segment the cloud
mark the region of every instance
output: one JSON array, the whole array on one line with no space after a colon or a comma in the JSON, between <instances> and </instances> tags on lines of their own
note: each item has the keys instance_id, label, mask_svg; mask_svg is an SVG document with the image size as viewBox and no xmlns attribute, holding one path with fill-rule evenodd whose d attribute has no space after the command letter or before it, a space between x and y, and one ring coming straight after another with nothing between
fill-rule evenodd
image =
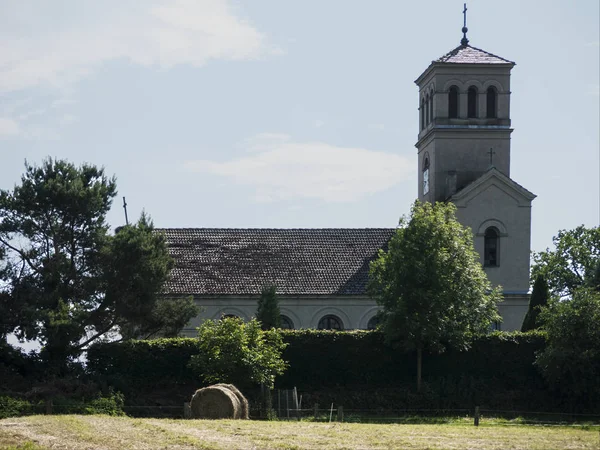
<instances>
[{"instance_id":1,"label":"cloud","mask_svg":"<svg viewBox=\"0 0 600 450\"><path fill-rule=\"evenodd\" d=\"M378 130L380 131L385 129L385 125L382 123L377 123L373 124L369 124L368 127L369 129L374 130Z\"/></svg>"},{"instance_id":2,"label":"cloud","mask_svg":"<svg viewBox=\"0 0 600 450\"><path fill-rule=\"evenodd\" d=\"M0 117L0 138L9 136L8 137L17 135L21 133L20 125L14 120L9 118L4 118Z\"/></svg>"},{"instance_id":3,"label":"cloud","mask_svg":"<svg viewBox=\"0 0 600 450\"><path fill-rule=\"evenodd\" d=\"M242 60L255 59L278 51L269 47L265 35L239 16L226 0L158 0L143 2L128 0L105 2L72 2L15 2L4 8L0 24L2 47L0 54L0 94L36 87L62 88L90 74L106 61L124 59L134 64L168 69L177 65L201 66L212 60Z\"/></svg>"},{"instance_id":4,"label":"cloud","mask_svg":"<svg viewBox=\"0 0 600 450\"><path fill-rule=\"evenodd\" d=\"M263 134L246 141L251 145L252 154L228 161L222 162L203 160L188 161L185 165L188 170L199 173L208 173L223 177L234 183L252 186L254 190L254 201L267 202L302 198L319 199L329 202L351 202L390 188L402 181L410 179L413 171L412 161L398 155L360 148L341 147L319 142L295 142L288 135L272 134Z\"/></svg>"}]
</instances>

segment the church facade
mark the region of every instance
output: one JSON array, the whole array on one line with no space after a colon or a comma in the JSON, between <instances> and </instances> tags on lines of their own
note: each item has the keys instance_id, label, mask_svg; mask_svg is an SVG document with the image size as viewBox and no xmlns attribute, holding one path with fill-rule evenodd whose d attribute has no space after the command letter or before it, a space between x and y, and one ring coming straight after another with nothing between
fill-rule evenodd
<instances>
[{"instance_id":1,"label":"church facade","mask_svg":"<svg viewBox=\"0 0 600 450\"><path fill-rule=\"evenodd\" d=\"M420 201L454 202L458 220L473 231L476 251L492 285L502 285L505 300L498 307L504 322L498 326L504 330L520 329L528 304L530 251L531 203L536 196L510 178L510 73L515 63L469 45L464 27L462 44L432 63L415 81L419 89L418 175ZM167 296L193 296L202 313L184 329L184 334L192 336L202 320L234 315L247 320L254 316L261 290L266 285L277 286L284 327L293 328L362 329L374 327L378 306L366 294L369 265L395 232L394 228L368 229L162 229L176 264L166 288Z\"/></svg>"}]
</instances>

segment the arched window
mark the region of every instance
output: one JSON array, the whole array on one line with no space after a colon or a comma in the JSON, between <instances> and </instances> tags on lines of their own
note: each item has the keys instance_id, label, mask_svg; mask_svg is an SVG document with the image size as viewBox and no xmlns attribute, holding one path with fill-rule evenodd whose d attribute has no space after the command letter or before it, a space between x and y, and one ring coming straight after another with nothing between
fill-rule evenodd
<instances>
[{"instance_id":1,"label":"arched window","mask_svg":"<svg viewBox=\"0 0 600 450\"><path fill-rule=\"evenodd\" d=\"M487 103L486 114L486 118L497 118L497 92L495 87L491 86L487 89L486 96Z\"/></svg>"},{"instance_id":2,"label":"arched window","mask_svg":"<svg viewBox=\"0 0 600 450\"><path fill-rule=\"evenodd\" d=\"M372 330L376 329L380 322L380 320L378 316L377 315L373 317L368 321L367 328L368 330Z\"/></svg>"},{"instance_id":3,"label":"arched window","mask_svg":"<svg viewBox=\"0 0 600 450\"><path fill-rule=\"evenodd\" d=\"M421 129L422 131L425 127L425 112L424 101L422 98L420 106L421 125Z\"/></svg>"},{"instance_id":4,"label":"arched window","mask_svg":"<svg viewBox=\"0 0 600 450\"><path fill-rule=\"evenodd\" d=\"M221 319L232 318L240 319L238 318L240 317L234 314L223 314L221 317Z\"/></svg>"},{"instance_id":5,"label":"arched window","mask_svg":"<svg viewBox=\"0 0 600 450\"><path fill-rule=\"evenodd\" d=\"M476 118L477 116L477 90L474 86L470 86L468 90L468 96L467 100L468 106L467 110L468 114L467 113L468 118Z\"/></svg>"},{"instance_id":6,"label":"arched window","mask_svg":"<svg viewBox=\"0 0 600 450\"><path fill-rule=\"evenodd\" d=\"M335 330L343 330L343 327L341 319L334 315L327 315L320 319L318 325L318 329Z\"/></svg>"},{"instance_id":7,"label":"arched window","mask_svg":"<svg viewBox=\"0 0 600 450\"><path fill-rule=\"evenodd\" d=\"M449 88L448 100L449 110L449 115L448 113L449 118L458 118L458 111L459 103L458 99L459 95L458 89L455 85Z\"/></svg>"},{"instance_id":8,"label":"arched window","mask_svg":"<svg viewBox=\"0 0 600 450\"><path fill-rule=\"evenodd\" d=\"M429 158L425 156L423 164L423 195L427 194L429 191L429 169L430 165Z\"/></svg>"},{"instance_id":9,"label":"arched window","mask_svg":"<svg viewBox=\"0 0 600 450\"><path fill-rule=\"evenodd\" d=\"M425 99L425 116L426 124L429 124L430 121L429 96L428 94Z\"/></svg>"},{"instance_id":10,"label":"arched window","mask_svg":"<svg viewBox=\"0 0 600 450\"><path fill-rule=\"evenodd\" d=\"M294 325L292 320L288 317L284 315L281 315L280 318L281 324L281 328L284 329L294 329Z\"/></svg>"},{"instance_id":11,"label":"arched window","mask_svg":"<svg viewBox=\"0 0 600 450\"><path fill-rule=\"evenodd\" d=\"M429 99L429 115L430 113L429 121L432 122L434 114L433 113L433 92L432 92Z\"/></svg>"},{"instance_id":12,"label":"arched window","mask_svg":"<svg viewBox=\"0 0 600 450\"><path fill-rule=\"evenodd\" d=\"M486 229L484 236L484 266L489 267L495 267L499 266L499 234L498 230L494 227L490 227Z\"/></svg>"}]
</instances>

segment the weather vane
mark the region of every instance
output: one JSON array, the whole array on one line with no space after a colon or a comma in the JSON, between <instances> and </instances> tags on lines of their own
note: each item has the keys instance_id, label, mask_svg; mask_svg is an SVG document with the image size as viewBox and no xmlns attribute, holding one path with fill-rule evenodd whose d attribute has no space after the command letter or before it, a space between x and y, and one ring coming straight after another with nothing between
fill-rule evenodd
<instances>
[{"instance_id":1,"label":"weather vane","mask_svg":"<svg viewBox=\"0 0 600 450\"><path fill-rule=\"evenodd\" d=\"M468 30L467 26L466 25L467 19L466 15L467 11L466 3L464 3L464 7L463 11L464 21L462 30L463 34L463 38L461 40L461 45L466 46L467 46L469 41L467 38L466 34Z\"/></svg>"}]
</instances>

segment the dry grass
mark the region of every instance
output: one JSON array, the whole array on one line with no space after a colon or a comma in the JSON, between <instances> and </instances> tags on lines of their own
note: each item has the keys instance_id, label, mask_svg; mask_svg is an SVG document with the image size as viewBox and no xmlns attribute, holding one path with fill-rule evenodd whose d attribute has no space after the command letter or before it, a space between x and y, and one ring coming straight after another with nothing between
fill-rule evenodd
<instances>
[{"instance_id":1,"label":"dry grass","mask_svg":"<svg viewBox=\"0 0 600 450\"><path fill-rule=\"evenodd\" d=\"M483 425L478 428L462 423L435 425L332 424L303 422L268 422L221 420L217 421L146 419L100 416L66 416L35 416L0 420L0 448L36 450L45 449L204 449L410 449L495 449L499 450L516 449L546 450L551 449L600 449L600 433L597 429L586 429L575 427L562 427Z\"/></svg>"}]
</instances>

